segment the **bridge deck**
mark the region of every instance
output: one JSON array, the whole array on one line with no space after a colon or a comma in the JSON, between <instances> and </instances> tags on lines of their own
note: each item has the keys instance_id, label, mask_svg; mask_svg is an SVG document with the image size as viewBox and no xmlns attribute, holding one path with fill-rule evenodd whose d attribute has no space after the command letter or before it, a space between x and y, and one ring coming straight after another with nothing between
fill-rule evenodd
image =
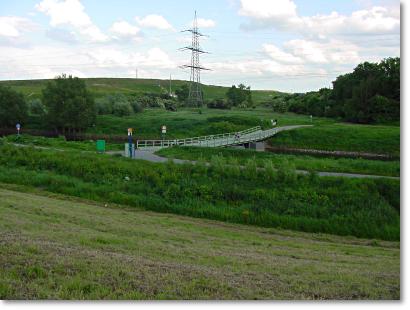
<instances>
[{"instance_id":1,"label":"bridge deck","mask_svg":"<svg viewBox=\"0 0 410 310\"><path fill-rule=\"evenodd\" d=\"M302 127L311 126L309 125L295 125L291 126L286 126L271 128L263 131L260 126L257 126L243 131L237 132L214 135L196 137L183 139L167 140L143 140L137 141L136 145L137 149L146 150L157 150L164 148L175 146L187 146L210 147L221 147L237 145L266 140L281 131L289 130Z\"/></svg>"}]
</instances>

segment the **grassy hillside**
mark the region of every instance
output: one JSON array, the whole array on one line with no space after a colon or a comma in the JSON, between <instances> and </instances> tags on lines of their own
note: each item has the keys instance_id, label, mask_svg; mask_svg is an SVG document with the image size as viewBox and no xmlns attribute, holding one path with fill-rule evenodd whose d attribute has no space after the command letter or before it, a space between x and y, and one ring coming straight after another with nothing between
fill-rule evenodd
<instances>
[{"instance_id":1,"label":"grassy hillside","mask_svg":"<svg viewBox=\"0 0 410 310\"><path fill-rule=\"evenodd\" d=\"M32 192L28 189L0 184L0 199L0 299L400 299L400 251L398 242L385 242L251 227L149 212L112 205L97 204L43 192Z\"/></svg>"},{"instance_id":2,"label":"grassy hillside","mask_svg":"<svg viewBox=\"0 0 410 310\"><path fill-rule=\"evenodd\" d=\"M149 79L113 78L89 78L85 80L87 86L96 97L100 97L109 94L115 93L134 94L132 93L142 94L146 92L160 93L161 92L168 92L169 86L169 80ZM31 98L40 97L42 88L43 88L48 80L17 80L15 81L0 81L0 84L9 86L18 91L22 92ZM226 87L210 85L204 85L203 89L205 99L224 98L228 88ZM265 90L254 90L252 93L253 98L256 103L260 103L268 100L276 91ZM173 91L182 85L187 83L187 81L177 80L172 80L172 87Z\"/></svg>"}]
</instances>

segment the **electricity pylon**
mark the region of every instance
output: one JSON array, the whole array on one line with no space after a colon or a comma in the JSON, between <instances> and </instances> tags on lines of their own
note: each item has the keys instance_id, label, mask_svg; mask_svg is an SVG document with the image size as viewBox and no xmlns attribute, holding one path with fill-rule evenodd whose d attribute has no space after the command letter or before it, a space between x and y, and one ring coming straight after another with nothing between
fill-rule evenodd
<instances>
[{"instance_id":1,"label":"electricity pylon","mask_svg":"<svg viewBox=\"0 0 410 310\"><path fill-rule=\"evenodd\" d=\"M203 95L201 87L201 83L200 74L201 70L211 70L200 66L199 54L208 53L201 49L199 42L199 37L206 36L199 32L198 28L196 12L195 10L195 15L192 27L193 28L182 31L183 32L192 32L192 37L191 46L184 47L179 50L191 50L191 63L188 65L183 65L182 68L190 68L191 72L190 77L190 84L189 91L188 104L192 106L202 106L203 102Z\"/></svg>"}]
</instances>

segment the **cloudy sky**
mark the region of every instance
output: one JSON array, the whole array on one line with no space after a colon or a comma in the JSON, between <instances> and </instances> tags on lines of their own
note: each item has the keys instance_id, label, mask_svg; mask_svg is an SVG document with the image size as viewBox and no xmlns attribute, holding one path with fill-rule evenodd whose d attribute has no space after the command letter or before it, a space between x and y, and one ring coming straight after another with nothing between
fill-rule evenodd
<instances>
[{"instance_id":1,"label":"cloudy sky","mask_svg":"<svg viewBox=\"0 0 410 310\"><path fill-rule=\"evenodd\" d=\"M336 76L350 71L361 61L379 61L384 58L400 56L400 2L396 0L213 0L204 1L128 0L106 1L96 0L0 0L0 80L49 78L65 73L81 77L135 77L136 67L140 78L164 78L189 79L189 71L179 68L190 61L190 53L177 49L190 44L189 33L180 31L190 27L196 9L200 31L210 36L201 38L201 47L211 53L200 56L202 65L213 70L202 72L202 81L207 84L222 85L245 83L255 89L274 89L283 91L302 92L330 86Z\"/></svg>"}]
</instances>

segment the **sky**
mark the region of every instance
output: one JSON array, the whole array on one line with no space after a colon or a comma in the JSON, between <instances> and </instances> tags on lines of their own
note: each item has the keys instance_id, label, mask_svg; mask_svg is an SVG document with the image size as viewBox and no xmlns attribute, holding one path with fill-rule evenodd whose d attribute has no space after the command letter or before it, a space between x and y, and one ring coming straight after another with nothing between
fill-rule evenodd
<instances>
[{"instance_id":1,"label":"sky","mask_svg":"<svg viewBox=\"0 0 410 310\"><path fill-rule=\"evenodd\" d=\"M331 82L339 75L350 72L362 61L378 62L385 57L400 57L400 0L210 0L206 1L126 0L106 1L98 0L0 0L0 80L52 78L63 73L81 77L103 77L136 78L136 72L140 78L189 80L190 72L180 66L190 63L190 51L180 51L181 47L189 46L191 41L190 33L180 31L191 28L195 10L197 11L199 32L208 35L200 38L201 48L209 53L200 55L201 65L212 70L201 72L201 81L206 84L229 86L235 84L244 83L254 89L270 89L289 92L305 92L331 86Z\"/></svg>"}]
</instances>

